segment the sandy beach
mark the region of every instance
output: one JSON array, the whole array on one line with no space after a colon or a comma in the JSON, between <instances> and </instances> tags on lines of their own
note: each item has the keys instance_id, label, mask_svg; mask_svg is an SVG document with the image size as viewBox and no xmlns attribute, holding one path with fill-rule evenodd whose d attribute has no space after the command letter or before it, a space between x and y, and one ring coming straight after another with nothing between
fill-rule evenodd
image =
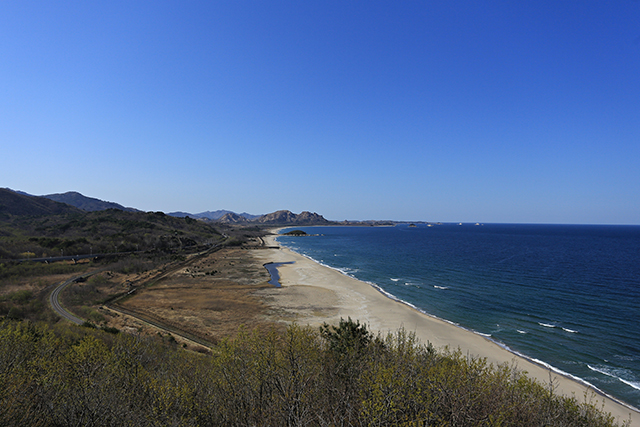
<instances>
[{"instance_id":1,"label":"sandy beach","mask_svg":"<svg viewBox=\"0 0 640 427\"><path fill-rule=\"evenodd\" d=\"M552 378L557 393L576 397L579 401L583 401L586 393L589 397L592 391L585 384L561 375L510 352L484 337L418 311L405 304L391 299L372 286L317 263L286 248L282 247L278 249L264 249L252 251L255 258L264 264L270 262L294 262L278 268L282 287L259 292L270 306L283 320L296 322L303 325L320 326L323 322L337 323L340 318L350 317L368 325L370 330L384 334L403 328L416 334L422 343L430 342L437 348L448 346L452 349L460 348L464 354L482 357L495 364L511 363L547 385ZM612 414L620 424L631 418L633 426L640 425L640 413L599 394L594 397L599 406L604 403L604 409ZM277 246L274 234L265 237L266 246Z\"/></svg>"}]
</instances>

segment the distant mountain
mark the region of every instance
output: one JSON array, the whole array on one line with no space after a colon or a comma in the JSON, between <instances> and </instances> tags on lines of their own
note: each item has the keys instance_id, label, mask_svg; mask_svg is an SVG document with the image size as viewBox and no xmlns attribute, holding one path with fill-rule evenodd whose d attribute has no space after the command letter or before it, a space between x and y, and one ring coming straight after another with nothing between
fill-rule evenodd
<instances>
[{"instance_id":1,"label":"distant mountain","mask_svg":"<svg viewBox=\"0 0 640 427\"><path fill-rule=\"evenodd\" d=\"M193 214L181 211L168 213L168 215L176 217L184 217L188 216L192 218L201 219L205 218L211 220L219 220L228 214L238 215L247 219L254 219L260 217L260 215L254 215L244 212L240 214L237 214L234 212L226 210L217 210L215 211L207 211L196 214Z\"/></svg>"},{"instance_id":2,"label":"distant mountain","mask_svg":"<svg viewBox=\"0 0 640 427\"><path fill-rule=\"evenodd\" d=\"M41 197L70 205L87 212L99 211L109 209L115 209L132 212L138 212L139 210L132 208L128 208L113 202L102 201L102 200L85 196L77 192L71 191L64 193L59 193L41 196Z\"/></svg>"},{"instance_id":3,"label":"distant mountain","mask_svg":"<svg viewBox=\"0 0 640 427\"><path fill-rule=\"evenodd\" d=\"M116 203L104 201L95 198L87 197L77 192L72 191L64 193L41 196L33 196L23 192L16 192L12 190L6 189L3 194L12 194L12 202L7 201L4 205L0 204L0 214L4 212L33 212L31 213L16 213L12 215L45 215L64 210L59 206L43 201L46 200L61 203L88 212L100 211L110 209L132 212L141 212L133 208L128 208ZM249 224L282 225L319 225L334 223L325 219L322 215L305 211L299 214L295 214L288 210L282 210L264 215L254 215L244 212L239 214L226 210L217 210L215 211L207 211L195 214L179 211L168 213L168 216L180 218L188 217L230 224ZM16 197L29 197L19 202ZM38 205L37 199L41 201Z\"/></svg>"},{"instance_id":4,"label":"distant mountain","mask_svg":"<svg viewBox=\"0 0 640 427\"><path fill-rule=\"evenodd\" d=\"M189 216L187 217L195 218L195 216L193 214L185 212L179 211L175 211L177 212L171 212L166 214L173 217L183 218Z\"/></svg>"},{"instance_id":5,"label":"distant mountain","mask_svg":"<svg viewBox=\"0 0 640 427\"><path fill-rule=\"evenodd\" d=\"M315 225L330 224L331 222L327 220L321 215L305 211L299 214L295 214L287 210L280 210L260 217L250 222L253 222L262 224L285 225L289 224L302 225Z\"/></svg>"},{"instance_id":6,"label":"distant mountain","mask_svg":"<svg viewBox=\"0 0 640 427\"><path fill-rule=\"evenodd\" d=\"M0 188L0 216L5 217L9 215L14 216L35 216L56 215L79 214L83 213L80 209L66 204L41 197L28 195L22 192L19 193L9 189Z\"/></svg>"},{"instance_id":7,"label":"distant mountain","mask_svg":"<svg viewBox=\"0 0 640 427\"><path fill-rule=\"evenodd\" d=\"M233 213L232 211L224 210L218 210L214 211L207 211L199 213L194 215L195 218L206 218L212 220L217 220L221 218L223 216L229 213Z\"/></svg>"},{"instance_id":8,"label":"distant mountain","mask_svg":"<svg viewBox=\"0 0 640 427\"><path fill-rule=\"evenodd\" d=\"M247 223L250 221L245 217L240 215L232 212L229 212L223 216L219 219L217 220L220 222L230 224L240 224Z\"/></svg>"},{"instance_id":9,"label":"distant mountain","mask_svg":"<svg viewBox=\"0 0 640 427\"><path fill-rule=\"evenodd\" d=\"M254 224L277 225L315 225L330 224L331 222L327 220L322 216L316 213L304 212L299 214L295 214L287 210L281 210L272 213L252 218L248 218L240 214L236 214L232 212L226 214L216 221L229 224Z\"/></svg>"},{"instance_id":10,"label":"distant mountain","mask_svg":"<svg viewBox=\"0 0 640 427\"><path fill-rule=\"evenodd\" d=\"M263 215L255 215L244 212L239 214L238 215L245 218L249 220L252 220L260 217Z\"/></svg>"}]
</instances>

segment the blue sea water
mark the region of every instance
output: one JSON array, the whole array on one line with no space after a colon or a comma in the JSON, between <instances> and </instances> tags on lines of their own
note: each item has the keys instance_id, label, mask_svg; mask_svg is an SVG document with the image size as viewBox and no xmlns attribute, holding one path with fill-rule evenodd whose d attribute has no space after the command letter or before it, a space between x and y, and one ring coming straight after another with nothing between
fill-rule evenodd
<instances>
[{"instance_id":1,"label":"blue sea water","mask_svg":"<svg viewBox=\"0 0 640 427\"><path fill-rule=\"evenodd\" d=\"M640 226L532 225L501 224L471 225L433 225L420 224L415 227L400 225L393 227L301 227L305 232L318 236L300 237L281 236L276 239L282 245L351 276L370 283L427 313L452 322L490 338L512 351L544 364L557 371L589 383L598 389L636 408L640 408Z\"/></svg>"}]
</instances>

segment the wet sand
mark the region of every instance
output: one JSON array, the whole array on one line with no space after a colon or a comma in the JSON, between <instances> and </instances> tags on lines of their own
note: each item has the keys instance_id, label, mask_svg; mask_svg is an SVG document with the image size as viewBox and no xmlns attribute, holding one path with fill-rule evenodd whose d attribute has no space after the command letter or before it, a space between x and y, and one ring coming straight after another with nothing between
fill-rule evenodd
<instances>
[{"instance_id":1,"label":"wet sand","mask_svg":"<svg viewBox=\"0 0 640 427\"><path fill-rule=\"evenodd\" d=\"M422 343L430 342L437 348L448 346L452 349L459 349L465 354L483 357L493 364L509 363L545 384L553 380L558 394L573 395L580 401L584 400L586 391L590 397L591 391L585 384L553 372L544 367L512 353L493 342L479 335L418 311L405 304L391 299L367 283L352 278L330 268L321 265L282 246L280 249L264 249L252 251L254 257L262 263L275 262L295 262L278 267L282 287L260 292L280 320L291 321L304 325L318 326L325 322L335 324L342 318L350 317L367 325L371 331L383 333L394 332L401 328L415 333ZM604 409L612 414L620 424L631 417L633 427L640 425L640 413L599 394L594 397L599 407L604 401ZM277 246L274 234L264 238L267 246Z\"/></svg>"}]
</instances>

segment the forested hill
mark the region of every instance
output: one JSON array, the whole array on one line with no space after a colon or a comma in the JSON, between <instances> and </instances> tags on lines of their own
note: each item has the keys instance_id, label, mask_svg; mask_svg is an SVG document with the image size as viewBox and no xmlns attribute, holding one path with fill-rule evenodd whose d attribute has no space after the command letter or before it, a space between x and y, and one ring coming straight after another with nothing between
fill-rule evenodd
<instances>
[{"instance_id":1,"label":"forested hill","mask_svg":"<svg viewBox=\"0 0 640 427\"><path fill-rule=\"evenodd\" d=\"M89 212L94 211L110 209L115 209L135 212L137 209L125 207L117 203L104 201L96 198L87 197L78 192L70 191L71 192L51 194L42 196L44 198L67 204Z\"/></svg>"},{"instance_id":2,"label":"forested hill","mask_svg":"<svg viewBox=\"0 0 640 427\"><path fill-rule=\"evenodd\" d=\"M0 191L0 259L38 258L51 256L122 252L145 250L177 250L198 245L213 244L222 240L222 235L210 224L189 218L175 218L160 212L130 212L114 209L90 212L85 212L71 206L38 197L23 196L12 192Z\"/></svg>"},{"instance_id":3,"label":"forested hill","mask_svg":"<svg viewBox=\"0 0 640 427\"><path fill-rule=\"evenodd\" d=\"M25 216L32 217L50 215L58 215L81 214L82 210L72 206L45 198L21 194L5 188L0 188L0 220L6 220L16 216Z\"/></svg>"}]
</instances>

